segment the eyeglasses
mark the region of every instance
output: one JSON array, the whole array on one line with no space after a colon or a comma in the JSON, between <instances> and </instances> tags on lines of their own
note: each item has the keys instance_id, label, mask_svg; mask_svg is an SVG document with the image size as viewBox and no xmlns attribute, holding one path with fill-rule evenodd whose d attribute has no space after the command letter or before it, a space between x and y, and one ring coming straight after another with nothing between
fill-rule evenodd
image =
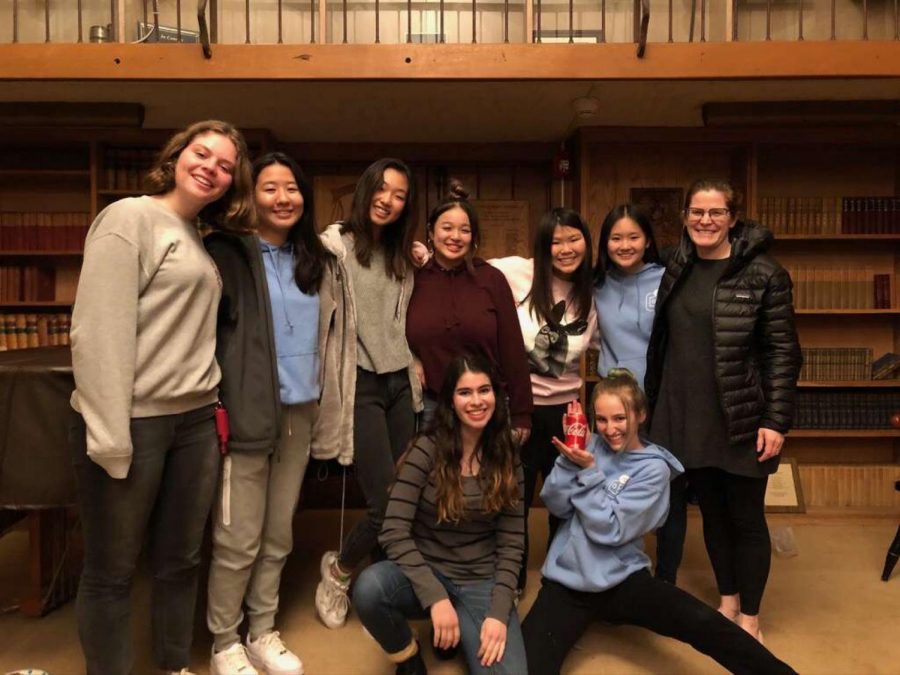
<instances>
[{"instance_id":1,"label":"eyeglasses","mask_svg":"<svg viewBox=\"0 0 900 675\"><path fill-rule=\"evenodd\" d=\"M698 222L702 220L704 214L708 214L710 218L713 222L723 222L727 220L731 210L727 208L712 208L707 210L699 208L689 208L685 210L686 216L689 222Z\"/></svg>"}]
</instances>

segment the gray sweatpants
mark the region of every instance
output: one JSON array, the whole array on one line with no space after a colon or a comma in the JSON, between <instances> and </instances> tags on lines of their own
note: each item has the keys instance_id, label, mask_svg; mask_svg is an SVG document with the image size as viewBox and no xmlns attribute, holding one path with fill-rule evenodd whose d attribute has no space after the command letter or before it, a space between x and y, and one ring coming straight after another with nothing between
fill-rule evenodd
<instances>
[{"instance_id":1,"label":"gray sweatpants","mask_svg":"<svg viewBox=\"0 0 900 675\"><path fill-rule=\"evenodd\" d=\"M308 460L312 426L317 414L317 402L284 407L281 437L278 446L273 453L231 453L230 486L220 477L213 533L213 546L208 588L207 625L214 637L215 651L224 650L239 641L238 628L243 619L242 605L246 605L251 640L274 629L278 606L280 579L285 561L293 546L292 522ZM230 508L223 507L230 499Z\"/></svg>"}]
</instances>

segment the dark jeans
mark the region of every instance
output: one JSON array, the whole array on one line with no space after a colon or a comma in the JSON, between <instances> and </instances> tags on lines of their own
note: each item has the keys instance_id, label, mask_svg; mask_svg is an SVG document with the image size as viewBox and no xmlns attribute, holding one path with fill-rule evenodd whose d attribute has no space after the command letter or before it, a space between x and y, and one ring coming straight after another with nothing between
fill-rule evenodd
<instances>
[{"instance_id":1,"label":"dark jeans","mask_svg":"<svg viewBox=\"0 0 900 675\"><path fill-rule=\"evenodd\" d=\"M675 585L677 572L682 560L687 527L687 500L686 496L687 478L685 474L681 474L670 482L670 503L668 515L665 522L656 532L657 540L655 577Z\"/></svg>"},{"instance_id":2,"label":"dark jeans","mask_svg":"<svg viewBox=\"0 0 900 675\"><path fill-rule=\"evenodd\" d=\"M378 374L358 368L354 412L354 462L356 479L366 501L366 517L355 525L344 542L339 559L340 566L346 570L352 570L375 549L388 500L388 492L395 475L395 465L413 437L415 426L411 389L407 370Z\"/></svg>"},{"instance_id":3,"label":"dark jeans","mask_svg":"<svg viewBox=\"0 0 900 675\"><path fill-rule=\"evenodd\" d=\"M393 561L382 561L365 569L353 587L353 604L362 623L387 654L396 654L408 646L414 637L406 619L422 619L430 616L429 611L422 607L408 578ZM486 580L464 585L456 584L437 572L432 570L447 591L450 600L457 613L460 630L460 643L469 673L504 675L523 675L525 671L525 651L516 608L511 609L507 630L506 648L501 661L488 668L482 667L478 656L481 628L490 607L494 580Z\"/></svg>"},{"instance_id":4,"label":"dark jeans","mask_svg":"<svg viewBox=\"0 0 900 675\"><path fill-rule=\"evenodd\" d=\"M652 577L646 569L631 575L617 586L602 592L591 593L575 591L546 579L522 627L526 646L528 672L537 675L551 675L559 673L567 654L591 622L596 620L640 626L659 634L685 642L712 658L734 674L794 673L788 665L774 657L768 650L745 631L713 609L683 590Z\"/></svg>"},{"instance_id":5,"label":"dark jeans","mask_svg":"<svg viewBox=\"0 0 900 675\"><path fill-rule=\"evenodd\" d=\"M85 549L84 564L77 599L79 633L89 675L128 675L133 669L130 617L130 595L132 580L146 534L153 577L152 624L154 659L163 670L178 670L189 665L202 537L216 488L219 460L212 405L185 413L131 420L133 459L126 479L114 479L86 456L85 424L80 415L70 431Z\"/></svg>"},{"instance_id":6,"label":"dark jeans","mask_svg":"<svg viewBox=\"0 0 900 675\"><path fill-rule=\"evenodd\" d=\"M704 539L719 591L723 595L739 594L741 613L757 616L771 565L771 543L764 510L764 500L768 477L749 477L732 474L717 468L689 469L688 478L697 495L702 516Z\"/></svg>"},{"instance_id":7,"label":"dark jeans","mask_svg":"<svg viewBox=\"0 0 900 675\"><path fill-rule=\"evenodd\" d=\"M527 524L529 511L534 499L537 478L539 474L545 479L552 470L559 453L551 442L552 437L564 439L562 420L568 404L546 405L535 405L532 417L532 427L529 439L522 447L521 453L525 483L524 485L525 548L517 586L521 591L525 586L527 576L529 541ZM557 517L548 513L549 531L547 542L548 548L561 522Z\"/></svg>"}]
</instances>

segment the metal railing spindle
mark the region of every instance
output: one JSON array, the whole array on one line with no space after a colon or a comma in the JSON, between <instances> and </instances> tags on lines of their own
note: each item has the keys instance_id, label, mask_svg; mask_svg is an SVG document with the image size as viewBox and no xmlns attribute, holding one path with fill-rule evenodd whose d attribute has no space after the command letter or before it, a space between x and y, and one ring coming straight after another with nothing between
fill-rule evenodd
<instances>
[{"instance_id":1,"label":"metal railing spindle","mask_svg":"<svg viewBox=\"0 0 900 675\"><path fill-rule=\"evenodd\" d=\"M673 42L673 0L668 0L668 42L671 43Z\"/></svg>"},{"instance_id":2,"label":"metal railing spindle","mask_svg":"<svg viewBox=\"0 0 900 675\"><path fill-rule=\"evenodd\" d=\"M44 0L44 8L45 40L46 44L50 42L50 15L49 0Z\"/></svg>"},{"instance_id":3,"label":"metal railing spindle","mask_svg":"<svg viewBox=\"0 0 900 675\"><path fill-rule=\"evenodd\" d=\"M706 42L706 0L701 0L700 11L700 42Z\"/></svg>"},{"instance_id":4,"label":"metal railing spindle","mask_svg":"<svg viewBox=\"0 0 900 675\"><path fill-rule=\"evenodd\" d=\"M82 44L83 40L83 28L82 5L82 0L78 0L77 5L77 26L78 38L77 42Z\"/></svg>"},{"instance_id":5,"label":"metal railing spindle","mask_svg":"<svg viewBox=\"0 0 900 675\"><path fill-rule=\"evenodd\" d=\"M476 28L476 4L477 0L472 0L472 42L473 44L477 43Z\"/></svg>"},{"instance_id":6,"label":"metal railing spindle","mask_svg":"<svg viewBox=\"0 0 900 675\"><path fill-rule=\"evenodd\" d=\"M804 15L803 0L799 0L798 37L798 41L804 41Z\"/></svg>"},{"instance_id":7,"label":"metal railing spindle","mask_svg":"<svg viewBox=\"0 0 900 675\"><path fill-rule=\"evenodd\" d=\"M375 42L376 44L380 43L380 0L375 0Z\"/></svg>"},{"instance_id":8,"label":"metal railing spindle","mask_svg":"<svg viewBox=\"0 0 900 675\"><path fill-rule=\"evenodd\" d=\"M440 0L439 7L439 42L444 44L445 40L445 13L444 0ZM411 6L411 0L410 1L410 8Z\"/></svg>"},{"instance_id":9,"label":"metal railing spindle","mask_svg":"<svg viewBox=\"0 0 900 675\"><path fill-rule=\"evenodd\" d=\"M831 30L830 39L835 41L836 37L836 0L831 0Z\"/></svg>"},{"instance_id":10,"label":"metal railing spindle","mask_svg":"<svg viewBox=\"0 0 900 675\"><path fill-rule=\"evenodd\" d=\"M766 41L771 41L771 0L766 0Z\"/></svg>"},{"instance_id":11,"label":"metal railing spindle","mask_svg":"<svg viewBox=\"0 0 900 675\"><path fill-rule=\"evenodd\" d=\"M504 38L504 43L509 43L509 0L504 0L504 26L503 30Z\"/></svg>"},{"instance_id":12,"label":"metal railing spindle","mask_svg":"<svg viewBox=\"0 0 900 675\"><path fill-rule=\"evenodd\" d=\"M277 5L277 32L278 36L277 40L278 44L283 44L283 4L282 0L278 0Z\"/></svg>"},{"instance_id":13,"label":"metal railing spindle","mask_svg":"<svg viewBox=\"0 0 900 675\"><path fill-rule=\"evenodd\" d=\"M536 20L535 19L536 40L532 40L538 43L542 42L541 32L542 32L541 22L542 18L542 9L541 0L536 0L535 6Z\"/></svg>"},{"instance_id":14,"label":"metal railing spindle","mask_svg":"<svg viewBox=\"0 0 900 675\"><path fill-rule=\"evenodd\" d=\"M606 25L606 0L601 0L601 42L607 42Z\"/></svg>"},{"instance_id":15,"label":"metal railing spindle","mask_svg":"<svg viewBox=\"0 0 900 675\"><path fill-rule=\"evenodd\" d=\"M251 44L250 31L250 0L245 0L245 44Z\"/></svg>"},{"instance_id":16,"label":"metal railing spindle","mask_svg":"<svg viewBox=\"0 0 900 675\"><path fill-rule=\"evenodd\" d=\"M181 9L181 0L176 0L176 20L177 42L180 43L182 42L182 32Z\"/></svg>"},{"instance_id":17,"label":"metal railing spindle","mask_svg":"<svg viewBox=\"0 0 900 675\"><path fill-rule=\"evenodd\" d=\"M862 40L868 40L868 0L863 0L863 33Z\"/></svg>"}]
</instances>

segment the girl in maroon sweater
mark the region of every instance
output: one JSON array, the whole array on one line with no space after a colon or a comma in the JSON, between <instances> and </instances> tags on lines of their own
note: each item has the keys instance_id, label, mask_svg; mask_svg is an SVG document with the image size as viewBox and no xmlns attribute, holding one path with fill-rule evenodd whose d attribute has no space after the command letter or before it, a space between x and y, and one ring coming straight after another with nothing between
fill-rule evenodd
<instances>
[{"instance_id":1,"label":"girl in maroon sweater","mask_svg":"<svg viewBox=\"0 0 900 675\"><path fill-rule=\"evenodd\" d=\"M453 357L461 353L479 351L485 354L500 373L506 390L514 433L521 442L527 437L531 424L532 398L527 359L512 294L503 274L475 255L479 242L478 216L461 184L453 180L448 197L432 210L426 225L427 243L432 255L427 263L416 272L414 289L407 314L407 340L418 362L418 372L426 396L422 424L428 425L433 415L438 393L442 388L445 370Z\"/></svg>"}]
</instances>

